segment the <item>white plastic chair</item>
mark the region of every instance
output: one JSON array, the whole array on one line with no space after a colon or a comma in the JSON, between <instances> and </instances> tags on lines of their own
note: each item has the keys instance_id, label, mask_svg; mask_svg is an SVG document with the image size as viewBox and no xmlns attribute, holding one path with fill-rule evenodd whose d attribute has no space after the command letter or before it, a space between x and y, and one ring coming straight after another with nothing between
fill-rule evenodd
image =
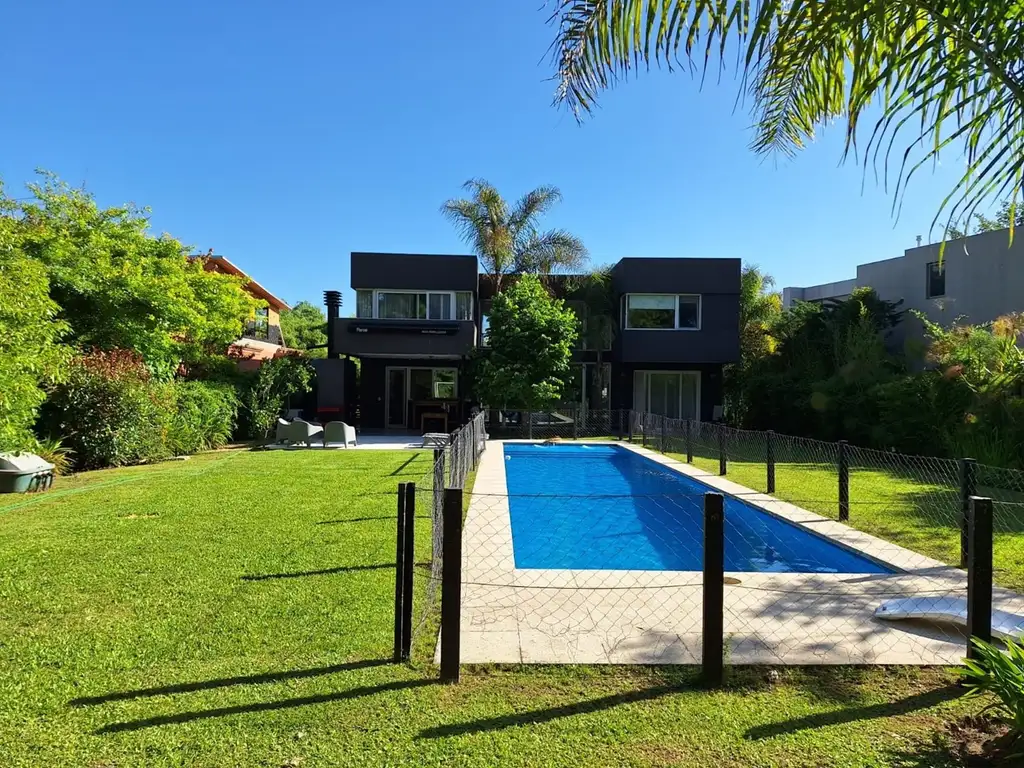
<instances>
[{"instance_id":1,"label":"white plastic chair","mask_svg":"<svg viewBox=\"0 0 1024 768\"><path fill-rule=\"evenodd\" d=\"M282 418L278 418L276 427L275 440L275 444L284 444L290 440L289 433L290 423Z\"/></svg>"},{"instance_id":2,"label":"white plastic chair","mask_svg":"<svg viewBox=\"0 0 1024 768\"><path fill-rule=\"evenodd\" d=\"M314 438L323 434L323 429L321 426L312 424L301 419L296 419L288 426L288 439L294 444L305 444L310 447Z\"/></svg>"},{"instance_id":3,"label":"white plastic chair","mask_svg":"<svg viewBox=\"0 0 1024 768\"><path fill-rule=\"evenodd\" d=\"M327 423L324 427L324 446L328 448L331 444L342 443L345 448L351 446L355 447L357 443L356 434L354 428L341 421L333 421Z\"/></svg>"}]
</instances>

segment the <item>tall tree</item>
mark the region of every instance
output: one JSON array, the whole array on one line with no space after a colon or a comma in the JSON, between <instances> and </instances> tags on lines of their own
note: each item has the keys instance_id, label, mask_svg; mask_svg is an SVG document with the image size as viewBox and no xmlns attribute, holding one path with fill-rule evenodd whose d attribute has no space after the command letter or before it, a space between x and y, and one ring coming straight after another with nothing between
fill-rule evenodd
<instances>
[{"instance_id":1,"label":"tall tree","mask_svg":"<svg viewBox=\"0 0 1024 768\"><path fill-rule=\"evenodd\" d=\"M638 67L657 63L672 69L684 56L692 67L705 70L716 56L722 68L734 55L753 99L756 126L755 151L793 153L814 137L816 128L843 118L846 124L846 151L888 166L891 155L896 172L896 207L907 182L922 165L938 159L941 151L956 145L966 153L963 175L940 206L935 222L945 210L950 224L969 220L980 203L1002 197L1020 198L1024 165L1024 18L1019 0L559 0L551 19L559 30L553 48L560 84L555 98L578 113L590 111L599 93ZM903 153L893 142L907 146Z\"/></svg>"},{"instance_id":2,"label":"tall tree","mask_svg":"<svg viewBox=\"0 0 1024 768\"><path fill-rule=\"evenodd\" d=\"M326 357L326 318L322 309L318 306L306 301L301 301L293 306L291 310L286 310L281 313L280 322L285 344L293 349L304 350L310 357Z\"/></svg>"},{"instance_id":3,"label":"tall tree","mask_svg":"<svg viewBox=\"0 0 1024 768\"><path fill-rule=\"evenodd\" d=\"M782 312L782 302L780 294L772 289L775 284L774 278L761 270L758 266L748 264L743 267L741 274L740 303L740 324L741 362L745 365L775 350L775 340L771 333Z\"/></svg>"},{"instance_id":4,"label":"tall tree","mask_svg":"<svg viewBox=\"0 0 1024 768\"><path fill-rule=\"evenodd\" d=\"M188 258L190 249L168 235L153 237L149 232L148 212L133 205L102 209L86 191L70 187L51 174L44 174L41 183L27 185L33 196L27 201L3 200L3 215L17 236L20 250L45 270L51 299L59 306L57 319L67 324L64 342L80 348L131 349L139 354L156 377L169 378L182 366L200 362L210 355L222 355L226 347L240 335L243 324L257 304L241 287L241 279L206 271L198 260Z\"/></svg>"},{"instance_id":5,"label":"tall tree","mask_svg":"<svg viewBox=\"0 0 1024 768\"><path fill-rule=\"evenodd\" d=\"M482 401L491 407L523 408L533 410L549 407L560 399L570 378L572 350L578 335L578 322L574 313L560 300L552 298L536 275L526 275L514 282L494 297L488 333L488 348L476 366L477 391Z\"/></svg>"},{"instance_id":6,"label":"tall tree","mask_svg":"<svg viewBox=\"0 0 1024 768\"><path fill-rule=\"evenodd\" d=\"M495 291L500 290L504 275L525 273L546 274L561 270L579 270L587 261L587 252L581 240L564 230L556 229L541 231L538 220L562 199L557 187L541 186L524 195L516 204L510 206L493 185L482 179L471 179L462 186L471 194L468 198L449 199L440 210L455 226L480 259L486 272L492 275Z\"/></svg>"}]
</instances>

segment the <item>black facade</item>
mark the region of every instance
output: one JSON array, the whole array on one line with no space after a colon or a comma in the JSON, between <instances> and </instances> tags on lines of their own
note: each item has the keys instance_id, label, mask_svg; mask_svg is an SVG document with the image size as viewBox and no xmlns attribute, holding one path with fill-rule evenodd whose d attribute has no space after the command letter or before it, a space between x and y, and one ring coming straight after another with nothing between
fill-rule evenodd
<instances>
[{"instance_id":1,"label":"black facade","mask_svg":"<svg viewBox=\"0 0 1024 768\"><path fill-rule=\"evenodd\" d=\"M482 341L482 304L489 304L491 293L488 279L479 275L475 256L352 253L351 286L357 291L360 317L331 319L329 355L358 358L361 370L358 391L359 426L365 429L397 428L418 432L452 430L467 419L476 404L469 387L468 360ZM639 408L678 417L710 420L720 417L723 398L722 365L739 360L740 259L625 258L613 266L611 284L618 310L609 350L578 350L573 358L581 367L581 393L568 395L567 402L593 408ZM674 296L677 300L674 327L632 327L642 319L642 307L669 304ZM394 306L414 308L409 316L396 317Z\"/></svg>"}]
</instances>

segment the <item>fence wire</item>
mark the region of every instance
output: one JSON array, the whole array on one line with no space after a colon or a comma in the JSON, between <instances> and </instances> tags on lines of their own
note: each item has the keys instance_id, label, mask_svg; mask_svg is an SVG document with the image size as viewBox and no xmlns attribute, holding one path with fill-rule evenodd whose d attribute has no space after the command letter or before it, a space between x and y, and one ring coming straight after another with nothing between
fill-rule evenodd
<instances>
[{"instance_id":1,"label":"fence wire","mask_svg":"<svg viewBox=\"0 0 1024 768\"><path fill-rule=\"evenodd\" d=\"M451 435L447 446L435 448L430 468L415 484L416 533L415 584L412 637L414 653L418 656L432 656L434 652L433 639L437 636L441 578L443 574L443 511L445 488L465 488L485 449L487 438L484 416L481 412Z\"/></svg>"},{"instance_id":2,"label":"fence wire","mask_svg":"<svg viewBox=\"0 0 1024 768\"><path fill-rule=\"evenodd\" d=\"M724 524L725 596L723 613L728 661L737 664L958 664L966 650L965 498L969 493L993 498L996 616L1024 616L1024 571L1015 534L1024 532L1024 472L961 460L909 455L626 410L590 411L570 409L502 416L485 426L492 436L535 442L587 441L600 454L599 442L625 442L656 460L685 463L699 484L646 460L629 468L565 455L541 471L547 485L493 484L467 495L461 566L463 662L701 663L705 493L709 484L725 494ZM441 528L444 487L466 488L487 443L483 414L457 433L417 489L417 509L428 510L430 530L417 571L426 581L417 627L429 626L433 649L440 581L443 574ZM509 454L487 471L513 471L518 454L505 443Z\"/></svg>"}]
</instances>

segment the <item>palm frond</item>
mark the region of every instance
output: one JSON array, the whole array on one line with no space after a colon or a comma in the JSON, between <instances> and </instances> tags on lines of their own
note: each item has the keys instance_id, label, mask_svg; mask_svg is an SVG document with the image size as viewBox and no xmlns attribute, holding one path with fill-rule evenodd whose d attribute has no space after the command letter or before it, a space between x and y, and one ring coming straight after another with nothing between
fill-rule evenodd
<instances>
[{"instance_id":1,"label":"palm frond","mask_svg":"<svg viewBox=\"0 0 1024 768\"><path fill-rule=\"evenodd\" d=\"M1024 172L1024 21L1020 0L913 0L557 0L551 19L558 32L551 51L560 81L555 99L579 116L593 109L599 94L642 65L662 65L672 69L683 57L695 68L705 69L714 57L724 66L724 54L730 41L740 47L742 81L751 94L757 129L753 144L754 151L793 153L815 138L815 130L838 119L845 119L846 155L880 164L887 188L890 166L894 169L893 208L897 215L907 183L923 165L937 162L943 150L963 149L965 172L941 205L932 226L945 211L949 222L969 219L982 203L1021 195ZM861 120L880 109L863 150L858 147ZM896 143L906 144L902 156L891 155Z\"/></svg>"},{"instance_id":2,"label":"palm frond","mask_svg":"<svg viewBox=\"0 0 1024 768\"><path fill-rule=\"evenodd\" d=\"M544 274L581 269L585 265L588 255L587 250L580 239L563 230L552 230L542 233L533 233L515 253L517 271Z\"/></svg>"}]
</instances>

